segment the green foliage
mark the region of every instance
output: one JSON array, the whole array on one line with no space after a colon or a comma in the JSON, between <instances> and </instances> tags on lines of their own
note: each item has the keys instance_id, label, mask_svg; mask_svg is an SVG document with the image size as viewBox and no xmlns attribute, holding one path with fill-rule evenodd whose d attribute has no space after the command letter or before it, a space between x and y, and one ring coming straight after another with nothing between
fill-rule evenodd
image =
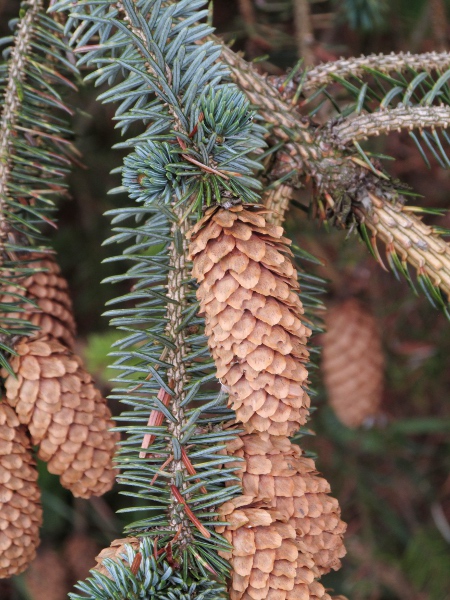
<instances>
[{"instance_id":1,"label":"green foliage","mask_svg":"<svg viewBox=\"0 0 450 600\"><path fill-rule=\"evenodd\" d=\"M82 595L71 593L70 598L74 600L212 600L224 598L220 586L209 578L205 578L198 580L191 577L187 572L179 573L175 567L171 567L167 561L167 557L163 555L155 559L153 545L148 538L143 538L138 551L127 543L117 561L106 557L102 563L108 574L106 575L95 570L91 570L91 578L77 585ZM141 556L139 567L137 572L130 569L138 552Z\"/></svg>"},{"instance_id":2,"label":"green foliage","mask_svg":"<svg viewBox=\"0 0 450 600\"><path fill-rule=\"evenodd\" d=\"M234 459L223 455L226 442L234 437L235 431L224 429L224 422L233 418L217 386L195 295L195 287L185 263L187 226L204 207L214 202L256 201L259 184L251 175L259 166L254 157L263 145L263 128L255 123L247 99L234 85L222 82L228 72L218 60L220 47L204 39L212 30L208 25L197 22L207 15L203 1L185 1L169 4L157 0L116 3L96 0L74 3L63 0L55 8L72 10L65 26L76 52L81 54L79 65L97 68L85 78L99 85L107 83L109 88L98 97L105 103L116 103L116 124L123 134L134 132L117 147L134 149L124 160L123 186L114 191L127 191L134 202L128 207L109 211L114 228L108 243L121 243L121 254L108 260L126 263L125 272L107 281L127 283L131 286L130 292L109 302L114 307L106 313L123 336L114 346L116 385L112 396L130 408L119 417L125 437L119 459L120 480L129 490L123 493L136 500L137 507L125 508L124 512L140 511L143 517L125 527L127 532L150 537L162 552L170 545L174 558L181 563L184 583L188 572L199 581L214 572L222 582L228 570L228 563L217 555L229 546L214 530L218 506L240 492L239 481L227 464ZM207 598L182 587L171 598ZM151 445L146 456L142 451L143 435L151 436ZM122 582L116 577L114 590L129 584L124 570ZM148 423L151 413L164 415L161 423ZM99 595L105 582L97 578L91 582ZM181 381L182 391L173 391ZM186 466L188 460L196 472Z\"/></svg>"}]
</instances>

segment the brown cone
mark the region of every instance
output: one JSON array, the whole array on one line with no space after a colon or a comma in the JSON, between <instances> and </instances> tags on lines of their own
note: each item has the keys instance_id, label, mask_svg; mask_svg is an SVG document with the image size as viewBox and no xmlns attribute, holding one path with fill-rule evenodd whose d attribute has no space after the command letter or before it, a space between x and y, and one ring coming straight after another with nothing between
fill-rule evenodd
<instances>
[{"instance_id":1,"label":"brown cone","mask_svg":"<svg viewBox=\"0 0 450 600\"><path fill-rule=\"evenodd\" d=\"M36 549L39 544L39 528L42 523L42 510L40 504L40 492L37 482L38 474L31 454L30 443L24 428L20 425L16 415L12 409L1 401L0 406L0 578L7 578L24 571L36 555Z\"/></svg>"},{"instance_id":2,"label":"brown cone","mask_svg":"<svg viewBox=\"0 0 450 600\"><path fill-rule=\"evenodd\" d=\"M247 432L267 432L274 435L289 436L307 421L309 398L304 389L308 376L305 366L309 356L305 343L312 332L300 321L303 310L298 294L297 274L290 257L289 240L283 237L283 228L268 224L264 215L268 212L259 206L234 206L229 210L211 208L191 232L190 253L194 261L193 274L200 284L197 295L206 320L206 334L217 368L217 376L229 390L231 406L236 412L236 419L243 423Z\"/></svg>"},{"instance_id":3,"label":"brown cone","mask_svg":"<svg viewBox=\"0 0 450 600\"><path fill-rule=\"evenodd\" d=\"M19 342L15 349L18 354L9 361L17 377L13 377L4 372L7 401L15 410L21 423L28 426L33 444L39 444L38 456L48 463L48 471L60 476L61 483L76 496L87 498L93 495L100 495L112 488L115 475L112 461L118 434L109 430L114 425L106 401L95 387L91 377L82 366L81 359L60 343L48 337L44 337L37 340Z\"/></svg>"},{"instance_id":4,"label":"brown cone","mask_svg":"<svg viewBox=\"0 0 450 600\"><path fill-rule=\"evenodd\" d=\"M283 588L288 593L297 586L296 594L306 594L308 586L313 584L315 578L340 567L340 558L345 555L342 537L346 527L340 519L340 509L336 500L328 496L329 488L328 482L317 474L313 461L302 456L300 448L284 437L274 437L267 434L250 434L235 439L228 446L227 451L242 460L235 464L242 482L243 494L220 507L221 517L230 525L218 528L233 545L233 551L222 555L230 560L233 567L232 586L236 593L235 598L247 598L244 592L256 600L260 593L252 581L264 583L262 590L267 594L281 582L277 579L268 580L262 573L270 574L278 577L283 576L286 586L294 585L293 589ZM275 540L280 527L284 532L289 531L290 537L279 541L278 550L254 546L247 540L253 531ZM243 554L245 547L249 553ZM270 596L263 595L260 600Z\"/></svg>"},{"instance_id":5,"label":"brown cone","mask_svg":"<svg viewBox=\"0 0 450 600\"><path fill-rule=\"evenodd\" d=\"M118 561L119 559L123 560L123 556L125 552L125 546L128 545L137 550L139 549L140 545L139 539L134 537L130 537L126 538L118 539L111 542L110 547L103 549L96 558L97 564L95 570L104 575L111 577L108 571L103 565L103 560L107 558Z\"/></svg>"},{"instance_id":6,"label":"brown cone","mask_svg":"<svg viewBox=\"0 0 450 600\"><path fill-rule=\"evenodd\" d=\"M330 309L326 319L327 331L323 338L323 352L322 365L329 401L340 421L349 427L357 427L378 414L382 399L384 358L381 343L379 327L373 317L361 303L355 299L350 299Z\"/></svg>"},{"instance_id":7,"label":"brown cone","mask_svg":"<svg viewBox=\"0 0 450 600\"><path fill-rule=\"evenodd\" d=\"M38 552L37 556L25 574L25 582L29 593L32 600L62 600L66 598L70 588L66 577L67 573L64 561L58 553L50 548L46 548Z\"/></svg>"},{"instance_id":8,"label":"brown cone","mask_svg":"<svg viewBox=\"0 0 450 600\"><path fill-rule=\"evenodd\" d=\"M8 313L8 318L19 318L28 320L41 329L35 333L35 338L47 334L65 343L72 348L74 344L74 338L76 327L73 315L71 298L69 294L67 281L61 275L61 271L53 255L37 255L31 256L31 262L23 266L37 270L33 274L20 280L16 280L4 289L1 302L17 302L17 297L13 294L18 294L35 303L37 308L26 302L20 305L25 312L14 312Z\"/></svg>"}]
</instances>

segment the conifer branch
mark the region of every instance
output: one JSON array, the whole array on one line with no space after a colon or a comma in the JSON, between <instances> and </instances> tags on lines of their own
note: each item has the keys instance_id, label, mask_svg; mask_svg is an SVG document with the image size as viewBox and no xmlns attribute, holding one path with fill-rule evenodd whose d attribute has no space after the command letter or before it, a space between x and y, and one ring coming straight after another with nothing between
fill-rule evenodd
<instances>
[{"instance_id":1,"label":"conifer branch","mask_svg":"<svg viewBox=\"0 0 450 600\"><path fill-rule=\"evenodd\" d=\"M450 68L450 52L430 52L419 54L403 53L380 54L374 54L366 56L347 58L342 58L336 61L319 65L307 71L301 88L306 92L311 92L334 81L338 78L345 79L352 77L361 77L368 74L373 70L386 74L394 72L419 71L437 71L442 72ZM302 75L298 73L285 89L286 97L293 96ZM281 85L283 81L279 78L271 78L276 85Z\"/></svg>"},{"instance_id":2,"label":"conifer branch","mask_svg":"<svg viewBox=\"0 0 450 600\"><path fill-rule=\"evenodd\" d=\"M14 134L23 97L22 87L26 76L27 57L34 31L35 22L43 6L43 0L29 0L26 13L19 23L9 63L7 84L2 104L3 108L0 123L0 252L3 252L5 237L9 229L6 217L6 208L5 199L8 195L8 188L7 184L11 167L11 154Z\"/></svg>"},{"instance_id":3,"label":"conifer branch","mask_svg":"<svg viewBox=\"0 0 450 600\"><path fill-rule=\"evenodd\" d=\"M435 295L437 291L433 292L433 300L439 304L450 302L450 245L446 242L434 231L432 227L425 224L413 213L409 207L399 204L392 204L371 194L372 210L362 210L364 217L364 222L373 233L374 237L378 237L386 244L386 253L390 264L396 269L405 269L408 261L417 271L419 281L428 279L432 285L442 290L447 295L443 299ZM400 257L400 261L396 260L395 253Z\"/></svg>"},{"instance_id":4,"label":"conifer branch","mask_svg":"<svg viewBox=\"0 0 450 600\"><path fill-rule=\"evenodd\" d=\"M334 124L330 128L342 144L346 145L356 140L364 140L370 137L404 129L411 131L415 129L436 128L447 128L450 123L450 107L446 106L401 106L399 107L350 117Z\"/></svg>"},{"instance_id":5,"label":"conifer branch","mask_svg":"<svg viewBox=\"0 0 450 600\"><path fill-rule=\"evenodd\" d=\"M1 281L2 289L32 273L34 265L30 265L30 252L49 252L48 241L43 233L48 226L56 227L53 218L56 198L66 195L66 177L78 154L70 140L72 134L68 121L73 111L65 103L63 92L68 88L77 89L72 81L77 75L77 69L72 63L64 40L62 25L45 15L43 0L24 0L11 44L6 50L6 62L0 66L0 87L2 94L2 111L0 119L0 259L3 268ZM22 295L20 284L13 298L4 295L0 300L0 324L3 347L0 353L0 364L9 370L7 356L13 352L12 347L19 337L28 335L36 329L24 315L24 307L30 306L29 301Z\"/></svg>"}]
</instances>

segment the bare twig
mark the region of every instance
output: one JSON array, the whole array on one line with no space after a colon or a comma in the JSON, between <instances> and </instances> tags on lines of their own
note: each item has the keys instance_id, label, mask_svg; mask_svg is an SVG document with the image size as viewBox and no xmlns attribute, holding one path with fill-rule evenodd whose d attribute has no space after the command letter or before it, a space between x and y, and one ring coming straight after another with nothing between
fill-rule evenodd
<instances>
[{"instance_id":1,"label":"bare twig","mask_svg":"<svg viewBox=\"0 0 450 600\"><path fill-rule=\"evenodd\" d=\"M447 46L447 31L448 23L445 4L444 0L430 0L430 17L433 35L437 47L440 51L444 51Z\"/></svg>"},{"instance_id":2,"label":"bare twig","mask_svg":"<svg viewBox=\"0 0 450 600\"><path fill-rule=\"evenodd\" d=\"M394 205L371 194L372 211L363 210L366 225L386 244L387 252L396 252L404 263L408 262L417 269L419 275L424 274L428 275L432 283L443 290L450 299L450 246L439 236L434 233L433 228L425 224L406 207L399 204Z\"/></svg>"},{"instance_id":3,"label":"bare twig","mask_svg":"<svg viewBox=\"0 0 450 600\"><path fill-rule=\"evenodd\" d=\"M394 131L430 128L447 128L450 123L450 106L402 106L397 108L380 110L376 112L354 116L337 123L332 128L333 134L337 135L341 143L348 144L355 140L365 139Z\"/></svg>"},{"instance_id":4,"label":"bare twig","mask_svg":"<svg viewBox=\"0 0 450 600\"><path fill-rule=\"evenodd\" d=\"M345 79L367 75L368 70L373 69L386 74L394 72L404 72L410 69L417 71L444 71L450 68L450 52L428 52L420 54L401 53L381 54L347 58L342 58L337 61L321 64L308 71L306 74L302 89L309 92L335 81L337 77ZM294 94L300 75L297 75L286 89L285 94Z\"/></svg>"},{"instance_id":5,"label":"bare twig","mask_svg":"<svg viewBox=\"0 0 450 600\"><path fill-rule=\"evenodd\" d=\"M299 58L303 58L303 63L306 67L314 64L314 55L312 51L312 46L314 42L314 37L310 14L309 0L294 0L294 17L296 32L296 39Z\"/></svg>"}]
</instances>

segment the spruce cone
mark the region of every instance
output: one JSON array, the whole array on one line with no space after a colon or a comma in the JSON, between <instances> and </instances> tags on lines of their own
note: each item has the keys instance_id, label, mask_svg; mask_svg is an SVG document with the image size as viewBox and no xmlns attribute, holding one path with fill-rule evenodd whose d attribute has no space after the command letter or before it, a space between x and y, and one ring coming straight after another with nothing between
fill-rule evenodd
<instances>
[{"instance_id":1,"label":"spruce cone","mask_svg":"<svg viewBox=\"0 0 450 600\"><path fill-rule=\"evenodd\" d=\"M230 210L211 208L191 232L190 252L194 261L193 274L200 284L197 294L202 312L206 319L206 334L217 368L217 376L229 390L231 405L236 412L236 418L244 424L247 432L260 431L275 435L289 436L305 423L308 415L309 398L303 388L307 379L307 372L304 365L309 355L305 345L311 331L300 321L303 310L298 294L297 274L289 256L288 240L283 237L283 228L268 224L264 216L268 211L258 206L234 206Z\"/></svg>"},{"instance_id":2,"label":"spruce cone","mask_svg":"<svg viewBox=\"0 0 450 600\"><path fill-rule=\"evenodd\" d=\"M300 598L321 597L319 591L324 589L313 580L328 571L340 568L340 559L345 553L342 538L346 526L340 519L340 510L336 500L328 496L329 486L325 479L317 475L313 460L302 457L300 448L286 438L271 436L267 434L251 434L237 438L227 446L227 451L244 461L236 463L243 488L243 495L223 504L219 512L230 525L217 528L233 546L233 551L222 555L230 560L233 568L232 597L257 600L268 598ZM258 536L267 537L267 541L276 545L258 546ZM311 586L317 586L317 593L312 591Z\"/></svg>"},{"instance_id":3,"label":"spruce cone","mask_svg":"<svg viewBox=\"0 0 450 600\"><path fill-rule=\"evenodd\" d=\"M114 425L106 401L95 387L91 377L83 368L81 359L60 343L47 336L34 341L23 340L15 348L18 354L9 361L18 378L4 373L7 402L16 410L20 422L28 426L33 444L39 444L38 456L48 463L48 471L60 476L61 483L75 495L86 498L92 495L100 495L111 489L115 476L112 460L118 434L109 430Z\"/></svg>"},{"instance_id":4,"label":"spruce cone","mask_svg":"<svg viewBox=\"0 0 450 600\"><path fill-rule=\"evenodd\" d=\"M36 554L36 549L39 544L39 528L42 522L42 510L40 504L40 491L37 484L38 475L31 453L30 443L24 427L20 426L17 416L12 409L1 401L0 406L0 578L6 578L19 573L26 569Z\"/></svg>"},{"instance_id":5,"label":"spruce cone","mask_svg":"<svg viewBox=\"0 0 450 600\"><path fill-rule=\"evenodd\" d=\"M329 401L340 421L349 427L357 427L378 414L382 399L383 385L383 369L384 359L381 343L379 327L373 317L357 299L349 299L329 311L326 321L327 331L323 338L323 352L322 365Z\"/></svg>"},{"instance_id":6,"label":"spruce cone","mask_svg":"<svg viewBox=\"0 0 450 600\"><path fill-rule=\"evenodd\" d=\"M64 600L70 590L66 577L67 575L65 563L61 556L55 551L49 548L47 548L39 551L35 560L25 574L25 580L28 591L32 600Z\"/></svg>"},{"instance_id":7,"label":"spruce cone","mask_svg":"<svg viewBox=\"0 0 450 600\"><path fill-rule=\"evenodd\" d=\"M27 268L37 269L35 273L21 280L17 280L5 287L1 300L5 302L16 303L18 298L14 294L23 296L36 304L37 308L26 302L20 306L25 312L12 312L7 314L8 318L19 318L27 320L41 328L34 336L38 337L47 334L63 342L72 348L74 344L74 337L76 330L72 309L72 304L68 289L67 281L61 276L59 266L52 255L36 255L30 257L30 263L23 265Z\"/></svg>"}]
</instances>

